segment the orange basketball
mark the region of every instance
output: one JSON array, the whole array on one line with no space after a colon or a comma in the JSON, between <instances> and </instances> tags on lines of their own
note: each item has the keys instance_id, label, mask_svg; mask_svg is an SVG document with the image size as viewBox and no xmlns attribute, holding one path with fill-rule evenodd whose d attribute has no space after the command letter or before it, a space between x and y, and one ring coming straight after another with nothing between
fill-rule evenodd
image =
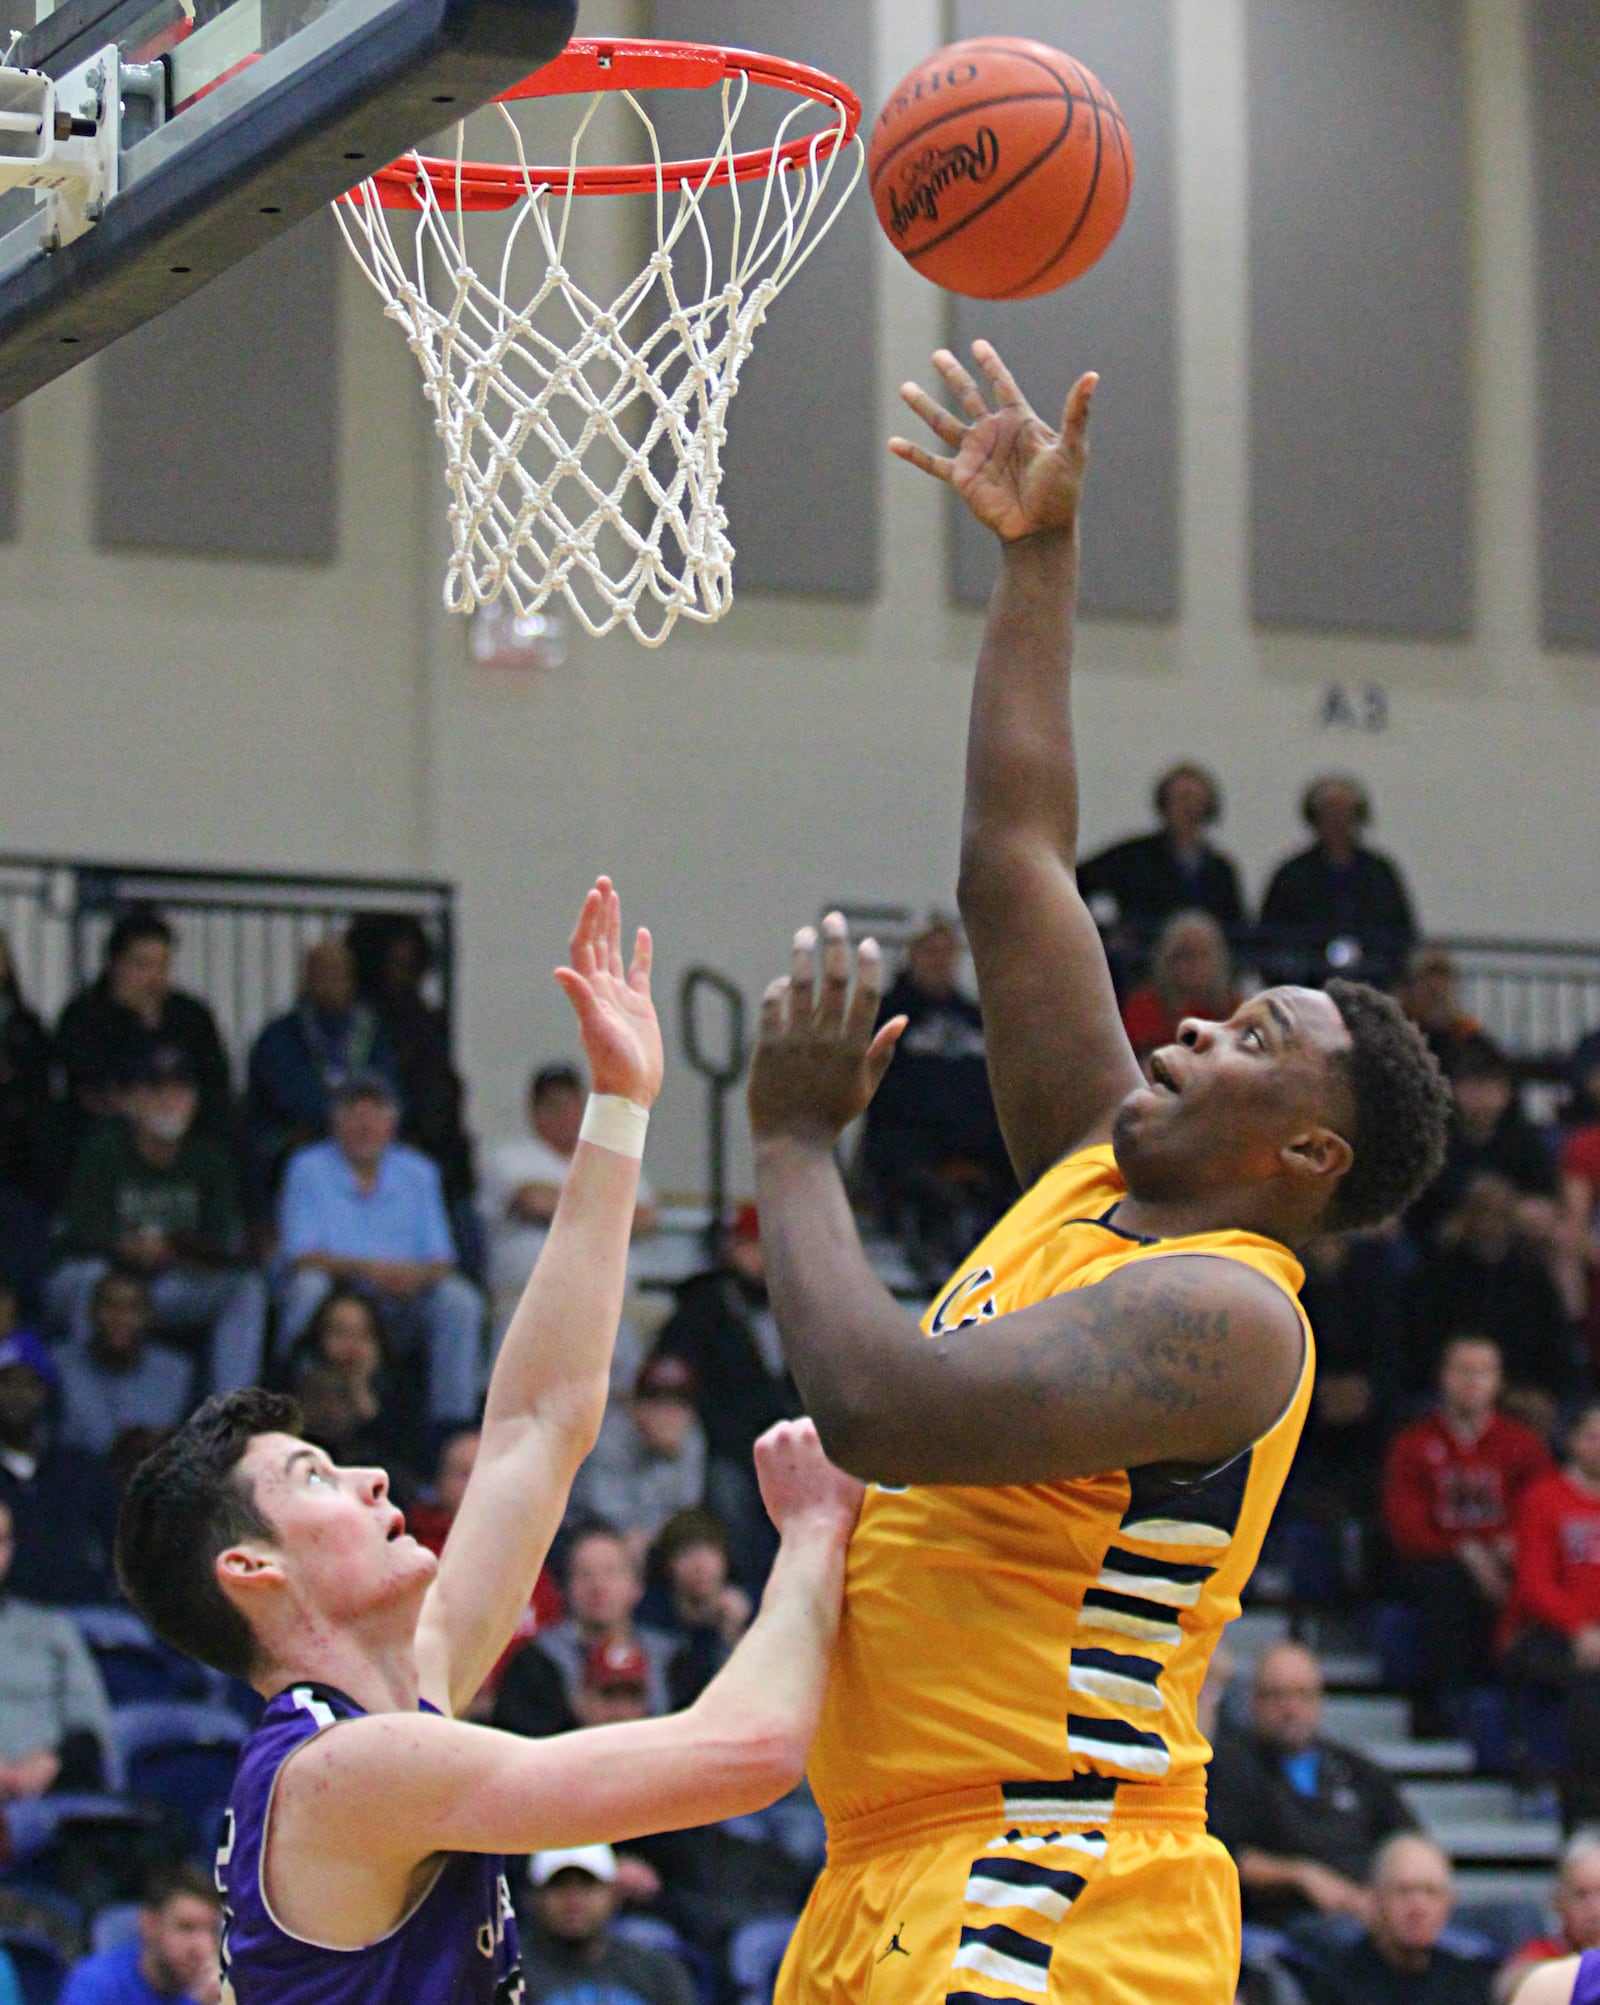
<instances>
[{"instance_id":1,"label":"orange basketball","mask_svg":"<svg viewBox=\"0 0 1600 2005\"><path fill-rule=\"evenodd\" d=\"M869 182L878 218L891 241L926 278L953 292L986 299L1022 298L1058 288L1087 271L1111 244L1125 217L1134 178L1133 152L1125 121L1109 93L1083 65L1044 44L1017 37L986 37L950 45L911 72L891 95L873 129L868 158Z\"/></svg>"}]
</instances>

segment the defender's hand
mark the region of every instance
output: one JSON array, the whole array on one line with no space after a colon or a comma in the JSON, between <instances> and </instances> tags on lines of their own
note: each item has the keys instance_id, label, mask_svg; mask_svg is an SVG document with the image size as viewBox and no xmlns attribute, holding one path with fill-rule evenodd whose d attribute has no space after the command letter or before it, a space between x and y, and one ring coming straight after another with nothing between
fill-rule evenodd
<instances>
[{"instance_id":1,"label":"defender's hand","mask_svg":"<svg viewBox=\"0 0 1600 2005\"><path fill-rule=\"evenodd\" d=\"M647 928L638 928L631 966L623 970L620 900L608 877L601 876L587 896L571 939L571 964L556 970L556 978L576 1012L596 1094L621 1095L649 1108L659 1092L663 1073L663 1043L649 988L653 945Z\"/></svg>"},{"instance_id":2,"label":"defender's hand","mask_svg":"<svg viewBox=\"0 0 1600 2005\"><path fill-rule=\"evenodd\" d=\"M755 1444L754 1459L763 1502L776 1529L785 1534L804 1518L846 1541L853 1530L864 1494L864 1485L832 1464L824 1453L815 1425L808 1419L774 1424Z\"/></svg>"},{"instance_id":3,"label":"defender's hand","mask_svg":"<svg viewBox=\"0 0 1600 2005\"><path fill-rule=\"evenodd\" d=\"M833 912L823 921L822 982L816 983L816 933L808 926L795 935L791 977L771 984L763 998L760 1032L747 1093L754 1136L789 1135L831 1146L846 1126L867 1108L888 1066L907 1019L900 1017L876 1030L882 985L882 957L875 941L864 941L858 954L854 993L851 989L851 954L844 917Z\"/></svg>"},{"instance_id":4,"label":"defender's hand","mask_svg":"<svg viewBox=\"0 0 1600 2005\"><path fill-rule=\"evenodd\" d=\"M1098 375L1080 377L1068 396L1059 433L1050 429L1032 410L992 344L979 339L972 350L992 392L993 408L971 375L948 349L936 351L933 363L966 421L953 415L913 382L902 385L901 398L954 453L947 459L899 437L889 440L890 451L955 488L977 519L1007 542L1037 534L1070 532L1075 528L1088 464L1088 418Z\"/></svg>"}]
</instances>

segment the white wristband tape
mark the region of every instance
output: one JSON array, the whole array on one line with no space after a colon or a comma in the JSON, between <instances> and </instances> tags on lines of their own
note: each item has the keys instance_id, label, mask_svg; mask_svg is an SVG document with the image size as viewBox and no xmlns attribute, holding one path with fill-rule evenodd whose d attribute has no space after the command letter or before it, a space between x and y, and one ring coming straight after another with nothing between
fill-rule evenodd
<instances>
[{"instance_id":1,"label":"white wristband tape","mask_svg":"<svg viewBox=\"0 0 1600 2005\"><path fill-rule=\"evenodd\" d=\"M580 1139L636 1160L642 1159L649 1120L649 1111L623 1096L590 1094L580 1131Z\"/></svg>"}]
</instances>

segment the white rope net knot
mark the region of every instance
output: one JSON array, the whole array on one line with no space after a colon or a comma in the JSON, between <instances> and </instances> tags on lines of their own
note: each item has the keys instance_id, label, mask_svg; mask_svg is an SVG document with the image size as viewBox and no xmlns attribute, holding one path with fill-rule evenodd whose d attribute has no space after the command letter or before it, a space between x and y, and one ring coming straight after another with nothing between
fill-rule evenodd
<instances>
[{"instance_id":1,"label":"white rope net knot","mask_svg":"<svg viewBox=\"0 0 1600 2005\"><path fill-rule=\"evenodd\" d=\"M514 136L522 186L496 271L481 276L469 256L460 188L465 127L458 127L456 197L441 199L430 176L417 170L417 210L386 210L370 180L334 207L343 236L422 366L424 391L444 446L452 551L443 590L446 607L466 614L506 594L520 619L532 616L559 592L591 635L625 624L644 646L660 646L679 616L711 623L731 604L734 549L719 496L728 409L764 315L838 215L861 173L862 146L845 138L845 113L750 188L725 178L733 218L726 279L715 285L716 254L701 202L727 159L751 80L742 75L721 84L722 140L708 170L694 183L670 180L650 118L632 91L619 92L648 130L655 167L655 250L636 277L607 305L589 296L565 265L578 148L603 94L594 94L572 140L566 193L534 180L515 120L496 106ZM530 224L545 275L520 306L510 302L513 259ZM685 298L673 256L692 226L704 278ZM854 158L844 186L829 195L840 154ZM784 118L777 145L808 107L800 102Z\"/></svg>"}]
</instances>

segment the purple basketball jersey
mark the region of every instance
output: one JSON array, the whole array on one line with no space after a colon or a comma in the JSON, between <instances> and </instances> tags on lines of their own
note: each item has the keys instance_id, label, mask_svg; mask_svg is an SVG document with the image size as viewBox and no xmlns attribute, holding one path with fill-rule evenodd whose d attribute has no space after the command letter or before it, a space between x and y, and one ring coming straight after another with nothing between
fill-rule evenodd
<instances>
[{"instance_id":1,"label":"purple basketball jersey","mask_svg":"<svg viewBox=\"0 0 1600 2005\"><path fill-rule=\"evenodd\" d=\"M1581 1957L1572 1995L1572 2005L1600 2005L1600 1952L1588 1951Z\"/></svg>"},{"instance_id":2,"label":"purple basketball jersey","mask_svg":"<svg viewBox=\"0 0 1600 2005\"><path fill-rule=\"evenodd\" d=\"M217 1857L216 1880L223 1899L223 2005L403 2005L521 2005L523 1994L516 1929L501 1859L475 1854L448 1854L429 1891L395 1930L362 1950L320 1947L288 1932L273 1918L262 1879L268 1811L278 1771L295 1749L339 1721L365 1716L356 1703L329 1687L304 1683L274 1697L242 1752Z\"/></svg>"}]
</instances>

